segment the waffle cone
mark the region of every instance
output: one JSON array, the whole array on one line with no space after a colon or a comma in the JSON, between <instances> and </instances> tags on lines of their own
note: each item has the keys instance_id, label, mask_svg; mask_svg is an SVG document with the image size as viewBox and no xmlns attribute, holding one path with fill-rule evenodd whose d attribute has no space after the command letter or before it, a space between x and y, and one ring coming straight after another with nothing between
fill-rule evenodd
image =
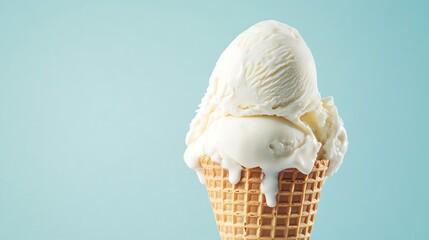
<instances>
[{"instance_id":1,"label":"waffle cone","mask_svg":"<svg viewBox=\"0 0 429 240\"><path fill-rule=\"evenodd\" d=\"M228 171L224 169L217 163L213 162L207 157L202 157L200 161L203 168L208 193L213 209L221 240L260 240L264 239L285 240L306 240L310 238L318 206L320 195L329 161L325 160L317 160L311 173L307 175L303 174L296 169L285 169L279 173L279 192L277 196L277 204L274 208L268 207L263 194L260 190L263 174L260 168L243 168L240 182L232 186L228 179Z\"/></svg>"}]
</instances>

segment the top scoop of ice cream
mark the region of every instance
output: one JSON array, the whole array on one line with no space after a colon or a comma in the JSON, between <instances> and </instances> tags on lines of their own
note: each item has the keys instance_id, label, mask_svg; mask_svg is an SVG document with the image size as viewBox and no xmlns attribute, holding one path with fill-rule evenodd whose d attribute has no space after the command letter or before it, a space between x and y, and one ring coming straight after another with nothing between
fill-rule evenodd
<instances>
[{"instance_id":1,"label":"top scoop of ice cream","mask_svg":"<svg viewBox=\"0 0 429 240\"><path fill-rule=\"evenodd\" d=\"M320 95L317 88L317 79L315 63L310 50L296 29L285 24L274 21L263 21L251 27L239 35L226 49L221 55L211 76L210 83L206 94L202 101L196 117L191 124L191 128L187 136L187 144L191 143L201 136L212 122L227 115L238 116L273 115L281 116L301 126L299 117L308 112L315 109L320 103Z\"/></svg>"}]
</instances>

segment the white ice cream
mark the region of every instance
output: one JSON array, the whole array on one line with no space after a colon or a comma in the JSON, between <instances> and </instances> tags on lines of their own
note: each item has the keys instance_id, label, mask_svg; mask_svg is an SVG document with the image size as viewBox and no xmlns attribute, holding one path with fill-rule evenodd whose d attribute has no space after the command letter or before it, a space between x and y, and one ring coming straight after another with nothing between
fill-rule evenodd
<instances>
[{"instance_id":1,"label":"white ice cream","mask_svg":"<svg viewBox=\"0 0 429 240\"><path fill-rule=\"evenodd\" d=\"M316 159L330 159L328 174L335 172L340 166L347 147L347 136L332 98L321 99L317 86L317 77L315 64L310 50L296 29L275 21L263 21L251 27L237 37L221 55L211 76L209 86L195 117L192 121L186 139L187 149L184 156L187 165L199 173L200 180L204 183L199 159L203 155L207 155L214 161L221 163L222 167L228 169L231 183L239 182L241 168L261 167L265 176L262 187L269 205L274 207L277 190L277 176L280 171L287 168L296 168L304 173L309 173Z\"/></svg>"},{"instance_id":2,"label":"white ice cream","mask_svg":"<svg viewBox=\"0 0 429 240\"><path fill-rule=\"evenodd\" d=\"M295 125L283 118L263 116L265 117L224 117L212 123L202 139L202 145L196 150L189 147L185 154L186 163L192 168L199 169L198 165L195 165L195 158L204 154L210 156L212 161L219 163L224 168L228 170L230 182L234 184L238 183L241 177L242 165L248 168L261 167L265 176L262 183L262 192L266 195L266 200L269 206L276 206L276 195L278 191L278 175L281 170L288 168L296 168L302 172L307 174L311 172L319 150L321 145L313 135L306 135ZM195 151L201 151L195 156L189 156L186 154L194 154ZM204 182L202 173L200 172L201 181Z\"/></svg>"}]
</instances>

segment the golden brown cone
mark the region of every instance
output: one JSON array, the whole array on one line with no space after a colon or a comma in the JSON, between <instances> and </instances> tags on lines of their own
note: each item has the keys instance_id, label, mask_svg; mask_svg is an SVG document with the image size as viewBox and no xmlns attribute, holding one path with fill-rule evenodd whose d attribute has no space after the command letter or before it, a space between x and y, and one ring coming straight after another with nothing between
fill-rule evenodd
<instances>
[{"instance_id":1,"label":"golden brown cone","mask_svg":"<svg viewBox=\"0 0 429 240\"><path fill-rule=\"evenodd\" d=\"M279 192L277 196L277 205L273 208L268 206L263 195L260 190L263 174L260 168L243 168L240 182L232 186L228 179L228 171L224 169L217 163L213 162L207 157L201 157L200 161L203 168L208 194L213 208L221 240L260 240L264 239L283 240L306 240L310 237L318 206L321 191L325 178L325 173L328 167L329 161L325 160L317 160L311 173L307 175L303 174L296 169L285 169L279 173Z\"/></svg>"}]
</instances>

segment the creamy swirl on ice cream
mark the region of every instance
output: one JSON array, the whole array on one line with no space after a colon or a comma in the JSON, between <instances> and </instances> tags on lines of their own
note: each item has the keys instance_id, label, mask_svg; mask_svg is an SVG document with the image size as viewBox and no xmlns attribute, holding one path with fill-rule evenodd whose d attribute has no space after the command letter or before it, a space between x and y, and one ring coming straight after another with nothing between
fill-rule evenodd
<instances>
[{"instance_id":1,"label":"creamy swirl on ice cream","mask_svg":"<svg viewBox=\"0 0 429 240\"><path fill-rule=\"evenodd\" d=\"M311 52L297 30L285 24L274 21L264 21L254 25L239 35L226 49L221 55L211 76L209 86L195 117L192 121L186 139L187 148L184 155L185 161L190 168L197 170L200 180L204 183L199 160L202 155L206 155L229 171L231 183L237 183L240 179L241 168L261 167L265 176L261 187L269 206L275 206L275 199L277 192L277 176L280 171L287 168L296 168L304 173L309 173L317 158L330 160L328 175L336 171L341 164L348 145L346 133L332 98L321 99L317 86L317 77L315 64Z\"/></svg>"}]
</instances>

